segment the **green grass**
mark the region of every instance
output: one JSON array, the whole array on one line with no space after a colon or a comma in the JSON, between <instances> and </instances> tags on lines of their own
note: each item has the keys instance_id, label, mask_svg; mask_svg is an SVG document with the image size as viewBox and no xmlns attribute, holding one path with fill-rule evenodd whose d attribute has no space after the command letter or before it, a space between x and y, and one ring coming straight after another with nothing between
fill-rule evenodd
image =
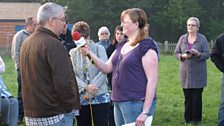
<instances>
[{"instance_id":1,"label":"green grass","mask_svg":"<svg viewBox=\"0 0 224 126\"><path fill-rule=\"evenodd\" d=\"M162 56L160 61L159 64L159 76L157 88L157 93L158 99L156 111L153 122L153 126L180 126L182 121L184 120L183 114L184 112L184 98L182 89L180 84L179 73L179 61L174 58L176 57L172 56ZM202 122L199 126L216 126L217 124L217 117L218 109L221 97L221 80L222 74L216 68L213 63L209 59L207 63L207 70L208 78L207 87L204 88L203 95L203 109Z\"/></svg>"},{"instance_id":2,"label":"green grass","mask_svg":"<svg viewBox=\"0 0 224 126\"><path fill-rule=\"evenodd\" d=\"M158 96L156 112L153 121L153 126L181 126L180 122L184 120L183 116L184 108L184 98L182 90L180 83L179 74L179 61L176 60L174 56L168 56L162 55L159 64L159 78L157 88L157 98ZM217 115L221 97L221 81L222 73L218 71L212 62L208 59L207 66L208 82L206 87L203 92L203 112L202 123L198 126L217 126ZM5 83L8 88L15 97L17 93L16 70L14 68L14 64L10 57L3 57L6 65L6 72L2 75ZM24 125L19 125L22 126Z\"/></svg>"},{"instance_id":3,"label":"green grass","mask_svg":"<svg viewBox=\"0 0 224 126\"><path fill-rule=\"evenodd\" d=\"M12 92L13 96L17 96L17 90L18 86L17 81L17 74L13 60L10 58L12 57L6 56L4 58L3 56L4 63L5 61L6 69L5 73L2 74L3 80L5 84L10 92L11 94Z\"/></svg>"}]
</instances>

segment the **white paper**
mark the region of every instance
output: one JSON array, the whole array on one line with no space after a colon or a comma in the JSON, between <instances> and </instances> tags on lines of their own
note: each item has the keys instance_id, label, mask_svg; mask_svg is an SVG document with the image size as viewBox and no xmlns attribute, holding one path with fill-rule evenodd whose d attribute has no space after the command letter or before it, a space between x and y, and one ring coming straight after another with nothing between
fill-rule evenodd
<instances>
[{"instance_id":1,"label":"white paper","mask_svg":"<svg viewBox=\"0 0 224 126\"><path fill-rule=\"evenodd\" d=\"M154 117L151 116L147 117L147 118L145 122L145 126L151 126L153 118ZM135 126L135 122L131 123L130 123L122 125L123 126Z\"/></svg>"}]
</instances>

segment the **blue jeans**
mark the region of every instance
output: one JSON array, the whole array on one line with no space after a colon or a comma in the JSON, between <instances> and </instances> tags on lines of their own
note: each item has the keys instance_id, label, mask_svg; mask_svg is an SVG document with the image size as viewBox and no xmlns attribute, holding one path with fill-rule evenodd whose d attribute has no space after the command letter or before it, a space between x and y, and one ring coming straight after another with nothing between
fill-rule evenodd
<instances>
[{"instance_id":1,"label":"blue jeans","mask_svg":"<svg viewBox=\"0 0 224 126\"><path fill-rule=\"evenodd\" d=\"M17 126L18 116L18 103L17 99L13 98L1 98L1 113L3 114L4 120L7 124L9 126Z\"/></svg>"},{"instance_id":2,"label":"blue jeans","mask_svg":"<svg viewBox=\"0 0 224 126\"><path fill-rule=\"evenodd\" d=\"M221 102L218 114L218 126L224 126L224 76L222 79L222 89Z\"/></svg>"},{"instance_id":3,"label":"blue jeans","mask_svg":"<svg viewBox=\"0 0 224 126\"><path fill-rule=\"evenodd\" d=\"M72 112L70 113L64 114L64 118L59 121L58 123L51 125L52 126L73 126L74 117L74 113Z\"/></svg>"},{"instance_id":4,"label":"blue jeans","mask_svg":"<svg viewBox=\"0 0 224 126\"><path fill-rule=\"evenodd\" d=\"M131 123L136 121L136 119L143 110L143 108L144 102L142 101L126 101L124 102L114 102L114 117L116 126L120 126L124 124ZM149 114L153 115L155 111L156 101L156 99L155 99L152 104L152 107L150 109Z\"/></svg>"}]
</instances>

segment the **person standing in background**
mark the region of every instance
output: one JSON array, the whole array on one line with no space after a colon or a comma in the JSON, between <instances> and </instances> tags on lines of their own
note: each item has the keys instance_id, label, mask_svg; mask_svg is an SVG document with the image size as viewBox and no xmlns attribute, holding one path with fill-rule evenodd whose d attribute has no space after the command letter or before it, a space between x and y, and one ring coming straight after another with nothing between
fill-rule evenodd
<instances>
[{"instance_id":1,"label":"person standing in background","mask_svg":"<svg viewBox=\"0 0 224 126\"><path fill-rule=\"evenodd\" d=\"M68 54L70 50L76 47L76 44L73 42L71 32L68 27L69 26L67 26L69 22L68 21L69 19L67 14L65 14L66 20L66 25L65 23L64 28L62 34L59 36L65 48L66 48L68 52Z\"/></svg>"},{"instance_id":2,"label":"person standing in background","mask_svg":"<svg viewBox=\"0 0 224 126\"><path fill-rule=\"evenodd\" d=\"M73 69L75 73L79 89L81 105L82 105L81 108L79 116L76 116L78 126L107 126L108 122L108 118L109 108L110 97L108 87L106 74L103 73L98 69L97 68L92 61L92 59L86 56L78 44L77 43L77 48L74 48L69 52L71 61L72 61ZM72 32L73 33L78 32L82 35L81 36L86 43L90 48L90 50L94 52L97 56L98 57L104 61L108 60L104 47L100 45L93 42L90 38L90 29L89 25L85 22L83 21L79 21L73 25Z\"/></svg>"},{"instance_id":3,"label":"person standing in background","mask_svg":"<svg viewBox=\"0 0 224 126\"><path fill-rule=\"evenodd\" d=\"M210 56L209 48L208 46L208 42L205 36L199 33L200 22L198 18L194 17L190 17L187 21L187 33L181 36L176 46L175 53L176 57L180 62L180 78L185 98L185 109L184 116L185 120L183 123L187 124L190 123L197 125L201 122L202 118L202 95L203 89L207 84L207 74L206 61Z\"/></svg>"},{"instance_id":4,"label":"person standing in background","mask_svg":"<svg viewBox=\"0 0 224 126\"><path fill-rule=\"evenodd\" d=\"M224 73L224 33L222 33L222 34L218 36L214 45L212 48L211 53L211 60L220 71L220 72ZM224 76L222 79L221 99L221 101L218 114L218 126L224 126Z\"/></svg>"},{"instance_id":5,"label":"person standing in background","mask_svg":"<svg viewBox=\"0 0 224 126\"><path fill-rule=\"evenodd\" d=\"M0 97L1 95L0 102L0 113L3 115L4 123L8 125L6 126L17 126L18 116L18 100L12 96L12 95L8 90L3 81L3 79L1 75L0 76ZM4 73L5 71L5 64L0 55L0 74Z\"/></svg>"},{"instance_id":6,"label":"person standing in background","mask_svg":"<svg viewBox=\"0 0 224 126\"><path fill-rule=\"evenodd\" d=\"M149 33L150 33L150 25L148 24L147 23L144 29L146 34L146 38L150 37L148 38L152 39L156 46L158 50L158 57L160 61L160 53L157 42L151 37Z\"/></svg>"},{"instance_id":7,"label":"person standing in background","mask_svg":"<svg viewBox=\"0 0 224 126\"><path fill-rule=\"evenodd\" d=\"M74 114L77 113L80 108L80 104L78 88L74 73L72 69L72 65L67 52L60 40L59 36L62 32L64 28L65 23L65 19L64 8L56 3L49 2L44 4L38 9L37 18L39 27L37 27L34 33L28 38L25 41L21 48L20 62L21 72L21 78L23 83L22 88L22 93L24 106L25 120L27 126L43 126L47 125L52 126L72 126L73 124Z\"/></svg>"},{"instance_id":8,"label":"person standing in background","mask_svg":"<svg viewBox=\"0 0 224 126\"><path fill-rule=\"evenodd\" d=\"M114 38L112 42L108 47L106 50L108 58L109 58L116 48L117 44L126 38L126 37L123 33L123 27L121 25L117 25L119 26L116 26L114 33Z\"/></svg>"},{"instance_id":9,"label":"person standing in background","mask_svg":"<svg viewBox=\"0 0 224 126\"><path fill-rule=\"evenodd\" d=\"M120 25L118 25L115 29L114 34L115 36L112 42L108 47L106 50L106 52L109 59L110 57L116 48L117 44L120 42L125 41L123 40L127 37L123 34L123 27ZM112 88L111 82L112 78L112 74L108 74L108 81L110 88L111 90Z\"/></svg>"},{"instance_id":10,"label":"person standing in background","mask_svg":"<svg viewBox=\"0 0 224 126\"><path fill-rule=\"evenodd\" d=\"M101 27L98 31L99 42L96 43L102 45L106 50L108 47L111 43L110 39L109 41L110 34L109 29L107 27L103 26L104 27Z\"/></svg>"},{"instance_id":11,"label":"person standing in background","mask_svg":"<svg viewBox=\"0 0 224 126\"><path fill-rule=\"evenodd\" d=\"M36 27L37 23L37 21L35 17L28 17L25 21L25 28L17 32L14 36L12 42L11 53L12 59L13 59L15 63L15 67L17 71L17 80L18 86L17 97L19 104L19 114L18 123L22 123L23 122L24 114L22 96L21 91L22 93L21 88L22 83L21 81L20 64L20 50L22 45L26 38L28 38L34 31Z\"/></svg>"}]
</instances>

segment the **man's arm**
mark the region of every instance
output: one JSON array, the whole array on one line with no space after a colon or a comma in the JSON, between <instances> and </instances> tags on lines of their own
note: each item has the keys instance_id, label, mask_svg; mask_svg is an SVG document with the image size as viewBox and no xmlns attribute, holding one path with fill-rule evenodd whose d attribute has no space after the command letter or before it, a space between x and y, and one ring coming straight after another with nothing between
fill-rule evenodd
<instances>
[{"instance_id":1,"label":"man's arm","mask_svg":"<svg viewBox=\"0 0 224 126\"><path fill-rule=\"evenodd\" d=\"M17 66L19 66L19 60L20 54L20 50L22 43L24 40L23 41L20 33L19 35L20 32L16 34L15 35L13 38L12 45L11 54L14 61Z\"/></svg>"},{"instance_id":2,"label":"man's arm","mask_svg":"<svg viewBox=\"0 0 224 126\"><path fill-rule=\"evenodd\" d=\"M222 72L224 72L224 65L223 61L224 62L223 58L224 56L224 52L222 50L224 44L222 44L224 41L221 39L224 37L221 37L217 39L213 47L212 46L211 55L211 61L214 62L214 63L218 69Z\"/></svg>"},{"instance_id":3,"label":"man's arm","mask_svg":"<svg viewBox=\"0 0 224 126\"><path fill-rule=\"evenodd\" d=\"M52 73L52 78L54 83L55 89L58 94L60 102L65 106L67 106L67 109L70 109L71 105L74 104L74 99L79 99L79 96L77 83L74 72L73 73L71 62L67 53L67 51L62 44L63 43L57 42L52 42L49 46L50 49L46 52L49 65L51 67Z\"/></svg>"},{"instance_id":4,"label":"man's arm","mask_svg":"<svg viewBox=\"0 0 224 126\"><path fill-rule=\"evenodd\" d=\"M5 64L0 55L0 73L4 73L5 71Z\"/></svg>"}]
</instances>

